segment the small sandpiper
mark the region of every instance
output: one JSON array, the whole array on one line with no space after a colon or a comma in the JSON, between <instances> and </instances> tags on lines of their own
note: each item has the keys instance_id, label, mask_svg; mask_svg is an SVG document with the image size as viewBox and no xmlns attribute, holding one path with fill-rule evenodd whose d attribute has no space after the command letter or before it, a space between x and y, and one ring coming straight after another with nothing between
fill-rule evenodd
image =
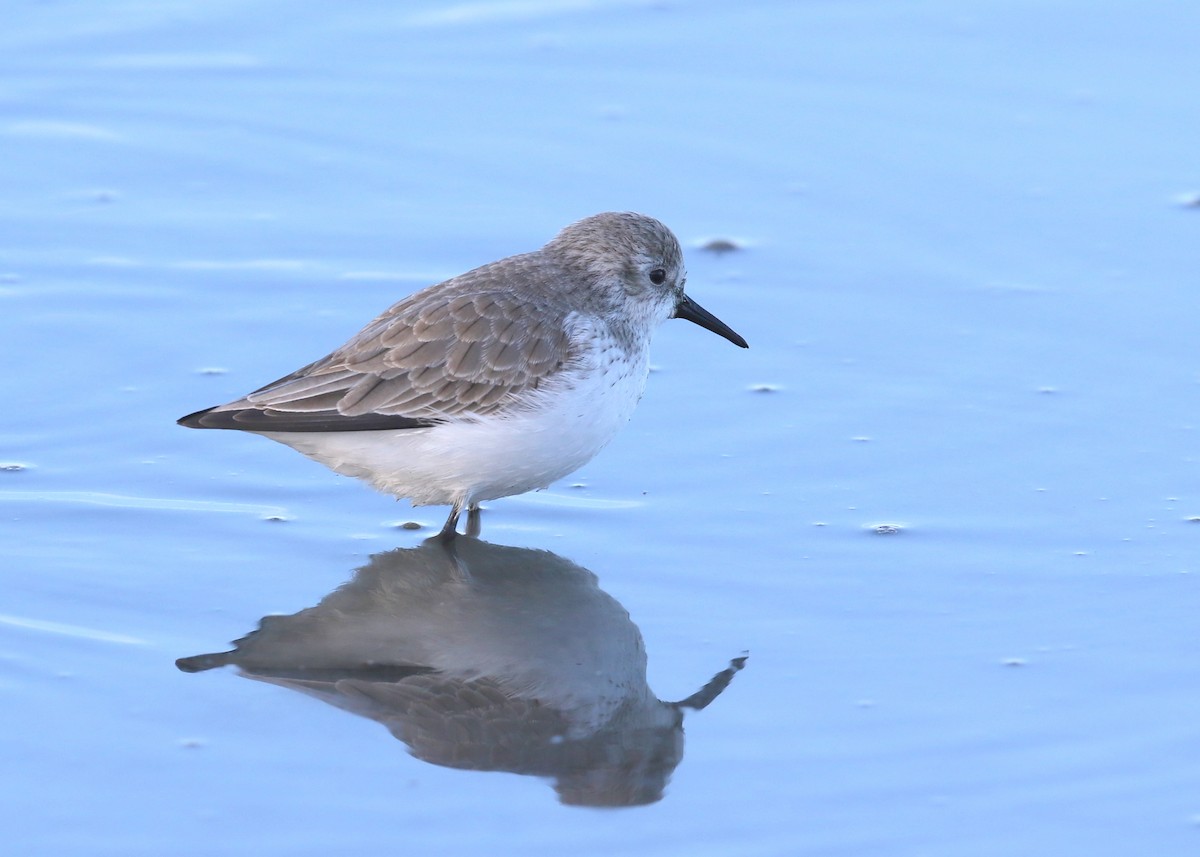
<instances>
[{"instance_id":1,"label":"small sandpiper","mask_svg":"<svg viewBox=\"0 0 1200 857\"><path fill-rule=\"evenodd\" d=\"M685 318L745 348L746 340L684 293L685 273L680 245L670 230L656 219L634 213L600 213L568 226L540 250L492 262L400 300L330 354L237 400L182 417L178 422L186 427L244 430L281 442L341 473L366 480L380 490L419 505L451 505L441 536L453 539L462 510L468 510L468 532L479 532L479 503L548 486L591 460L629 419L644 390L649 370L649 345L654 331L667 318Z\"/></svg>"}]
</instances>

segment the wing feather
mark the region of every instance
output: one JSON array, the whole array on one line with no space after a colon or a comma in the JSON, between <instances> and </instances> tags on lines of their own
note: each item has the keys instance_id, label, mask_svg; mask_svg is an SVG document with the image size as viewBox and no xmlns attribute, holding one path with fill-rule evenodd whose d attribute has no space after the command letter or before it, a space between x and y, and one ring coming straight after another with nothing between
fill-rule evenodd
<instances>
[{"instance_id":1,"label":"wing feather","mask_svg":"<svg viewBox=\"0 0 1200 857\"><path fill-rule=\"evenodd\" d=\"M494 413L513 406L523 391L541 386L573 359L574 351L562 301L551 300L533 305L514 296L510 290L495 288L495 277L487 284L488 266L402 300L329 355L234 402L183 418L184 425L266 431L327 431L430 426L449 418ZM520 256L501 264L520 263Z\"/></svg>"}]
</instances>

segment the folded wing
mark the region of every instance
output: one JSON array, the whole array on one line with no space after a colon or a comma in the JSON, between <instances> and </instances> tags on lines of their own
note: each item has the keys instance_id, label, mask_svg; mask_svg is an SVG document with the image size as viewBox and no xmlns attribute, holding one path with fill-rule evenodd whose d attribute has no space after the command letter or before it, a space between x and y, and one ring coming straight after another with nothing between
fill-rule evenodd
<instances>
[{"instance_id":1,"label":"folded wing","mask_svg":"<svg viewBox=\"0 0 1200 857\"><path fill-rule=\"evenodd\" d=\"M445 292L431 296L429 289L395 305L333 353L238 400L181 418L180 424L192 427L288 432L377 430L427 427L449 419L492 414L511 406L522 392L541 386L571 360L570 336L560 312L551 307L530 306L504 291L466 292L447 299Z\"/></svg>"}]
</instances>

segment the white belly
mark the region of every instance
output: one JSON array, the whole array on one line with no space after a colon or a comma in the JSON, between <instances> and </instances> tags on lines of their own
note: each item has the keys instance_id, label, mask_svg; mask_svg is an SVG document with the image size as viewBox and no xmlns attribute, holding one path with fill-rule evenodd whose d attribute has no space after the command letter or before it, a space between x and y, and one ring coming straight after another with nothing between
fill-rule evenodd
<instances>
[{"instance_id":1,"label":"white belly","mask_svg":"<svg viewBox=\"0 0 1200 857\"><path fill-rule=\"evenodd\" d=\"M366 480L378 489L421 505L471 504L546 487L591 460L628 421L645 388L649 360L645 352L634 359L614 347L594 352L594 363L586 369L536 392L528 406L502 415L450 422L426 429L331 432L262 432L264 436L285 444L343 474Z\"/></svg>"}]
</instances>

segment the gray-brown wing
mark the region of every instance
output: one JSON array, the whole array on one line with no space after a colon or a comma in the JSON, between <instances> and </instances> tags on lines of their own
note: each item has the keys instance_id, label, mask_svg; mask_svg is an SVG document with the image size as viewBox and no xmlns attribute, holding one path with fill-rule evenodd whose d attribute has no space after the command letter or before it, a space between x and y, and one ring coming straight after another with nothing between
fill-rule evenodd
<instances>
[{"instance_id":1,"label":"gray-brown wing","mask_svg":"<svg viewBox=\"0 0 1200 857\"><path fill-rule=\"evenodd\" d=\"M335 352L234 402L185 417L180 422L194 427L233 428L255 431L333 431L423 427L457 416L493 413L511 404L522 391L538 387L571 359L570 340L561 308L528 304L506 291L466 292L447 298L444 289L430 289L412 296L386 311Z\"/></svg>"},{"instance_id":2,"label":"gray-brown wing","mask_svg":"<svg viewBox=\"0 0 1200 857\"><path fill-rule=\"evenodd\" d=\"M347 700L347 706L386 725L417 757L436 764L465 769L490 770L551 774L563 760L562 740L572 726L561 711L534 698L516 697L490 677L470 680L452 678L436 673L417 675L396 683L365 682L351 679L337 682L336 689Z\"/></svg>"}]
</instances>

